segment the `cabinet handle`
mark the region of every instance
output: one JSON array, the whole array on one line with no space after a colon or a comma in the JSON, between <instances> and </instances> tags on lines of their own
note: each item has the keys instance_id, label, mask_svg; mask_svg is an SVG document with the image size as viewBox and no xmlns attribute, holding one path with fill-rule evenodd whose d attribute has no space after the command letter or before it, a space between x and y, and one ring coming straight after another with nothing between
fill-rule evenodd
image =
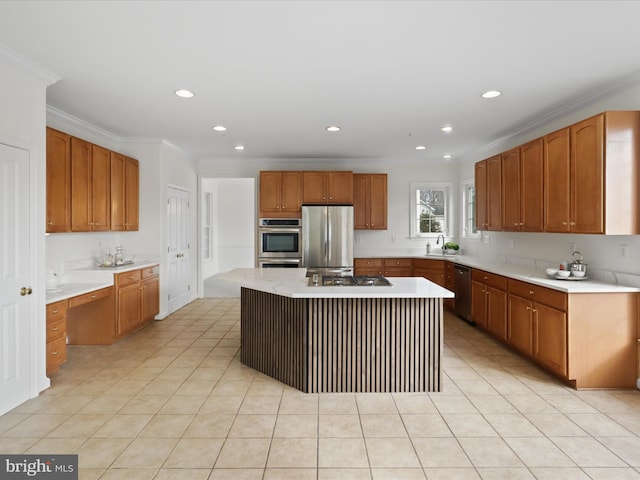
<instances>
[{"instance_id":1,"label":"cabinet handle","mask_svg":"<svg viewBox=\"0 0 640 480\"><path fill-rule=\"evenodd\" d=\"M570 222L571 227L572 226L575 226L577 224L574 222Z\"/></svg>"},{"instance_id":2,"label":"cabinet handle","mask_svg":"<svg viewBox=\"0 0 640 480\"><path fill-rule=\"evenodd\" d=\"M129 278L131 280L135 279L135 276L134 275L130 275Z\"/></svg>"},{"instance_id":3,"label":"cabinet handle","mask_svg":"<svg viewBox=\"0 0 640 480\"><path fill-rule=\"evenodd\" d=\"M52 221L48 221L47 224L48 225L53 225L53 222Z\"/></svg>"},{"instance_id":4,"label":"cabinet handle","mask_svg":"<svg viewBox=\"0 0 640 480\"><path fill-rule=\"evenodd\" d=\"M522 224L517 222L516 222L515 221L514 226L518 226Z\"/></svg>"},{"instance_id":5,"label":"cabinet handle","mask_svg":"<svg viewBox=\"0 0 640 480\"><path fill-rule=\"evenodd\" d=\"M60 353L57 351L56 351L52 352L53 357L54 356L56 356Z\"/></svg>"},{"instance_id":6,"label":"cabinet handle","mask_svg":"<svg viewBox=\"0 0 640 480\"><path fill-rule=\"evenodd\" d=\"M52 330L53 332L57 332L59 329L58 327L53 327Z\"/></svg>"},{"instance_id":7,"label":"cabinet handle","mask_svg":"<svg viewBox=\"0 0 640 480\"><path fill-rule=\"evenodd\" d=\"M58 310L56 309L57 310L53 310L52 314L58 314Z\"/></svg>"},{"instance_id":8,"label":"cabinet handle","mask_svg":"<svg viewBox=\"0 0 640 480\"><path fill-rule=\"evenodd\" d=\"M485 276L484 275L483 279L486 280L489 278Z\"/></svg>"},{"instance_id":9,"label":"cabinet handle","mask_svg":"<svg viewBox=\"0 0 640 480\"><path fill-rule=\"evenodd\" d=\"M526 309L527 311L531 309L531 307L530 306L526 306Z\"/></svg>"},{"instance_id":10,"label":"cabinet handle","mask_svg":"<svg viewBox=\"0 0 640 480\"><path fill-rule=\"evenodd\" d=\"M533 308L535 309L532 309L532 312L535 312L533 313L537 312L537 309Z\"/></svg>"},{"instance_id":11,"label":"cabinet handle","mask_svg":"<svg viewBox=\"0 0 640 480\"><path fill-rule=\"evenodd\" d=\"M531 289L529 292L530 295L533 295L534 293L533 289L532 291Z\"/></svg>"},{"instance_id":12,"label":"cabinet handle","mask_svg":"<svg viewBox=\"0 0 640 480\"><path fill-rule=\"evenodd\" d=\"M90 297L91 299L95 299L96 297L96 295L91 295Z\"/></svg>"},{"instance_id":13,"label":"cabinet handle","mask_svg":"<svg viewBox=\"0 0 640 480\"><path fill-rule=\"evenodd\" d=\"M563 227L564 226L568 225L568 222L564 221L562 223Z\"/></svg>"}]
</instances>

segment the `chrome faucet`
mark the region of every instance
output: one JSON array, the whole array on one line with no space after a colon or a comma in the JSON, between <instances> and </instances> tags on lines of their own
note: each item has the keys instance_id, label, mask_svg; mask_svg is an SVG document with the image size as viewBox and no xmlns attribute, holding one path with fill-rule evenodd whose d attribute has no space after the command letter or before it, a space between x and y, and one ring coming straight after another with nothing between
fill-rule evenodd
<instances>
[{"instance_id":1,"label":"chrome faucet","mask_svg":"<svg viewBox=\"0 0 640 480\"><path fill-rule=\"evenodd\" d=\"M437 240L436 244L439 245L440 243L440 239L442 236L442 245L441 249L443 254L444 254L445 248L445 238L443 234L439 234L437 238Z\"/></svg>"}]
</instances>

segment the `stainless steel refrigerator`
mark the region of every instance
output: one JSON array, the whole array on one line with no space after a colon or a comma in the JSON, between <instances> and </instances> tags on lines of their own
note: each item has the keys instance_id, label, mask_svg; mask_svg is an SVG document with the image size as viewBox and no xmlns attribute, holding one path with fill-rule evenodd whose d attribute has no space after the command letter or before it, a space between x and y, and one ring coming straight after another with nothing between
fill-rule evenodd
<instances>
[{"instance_id":1,"label":"stainless steel refrigerator","mask_svg":"<svg viewBox=\"0 0 640 480\"><path fill-rule=\"evenodd\" d=\"M353 274L353 236L354 230L352 206L302 206L302 242L303 246L302 259L302 266L307 268L307 276L313 273L330 274Z\"/></svg>"}]
</instances>

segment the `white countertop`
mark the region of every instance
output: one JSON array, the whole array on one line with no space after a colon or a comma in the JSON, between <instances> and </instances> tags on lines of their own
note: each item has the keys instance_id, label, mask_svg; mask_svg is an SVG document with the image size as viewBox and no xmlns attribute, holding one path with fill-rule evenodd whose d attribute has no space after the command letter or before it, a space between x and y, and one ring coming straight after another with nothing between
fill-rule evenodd
<instances>
[{"instance_id":1,"label":"white countertop","mask_svg":"<svg viewBox=\"0 0 640 480\"><path fill-rule=\"evenodd\" d=\"M309 279L305 277L306 269L279 269L239 268L218 276L218 278L241 286L265 292L293 298L453 298L454 294L442 287L421 277L387 277L393 285L389 287L381 286L308 286Z\"/></svg>"},{"instance_id":2,"label":"white countertop","mask_svg":"<svg viewBox=\"0 0 640 480\"><path fill-rule=\"evenodd\" d=\"M48 304L59 301L94 291L114 285L114 274L148 267L158 265L158 262L141 262L113 268L90 267L85 269L71 270L63 275L60 282L56 288L47 288L46 293L46 303Z\"/></svg>"},{"instance_id":3,"label":"white countertop","mask_svg":"<svg viewBox=\"0 0 640 480\"><path fill-rule=\"evenodd\" d=\"M640 292L640 288L622 285L589 279L583 280L559 280L548 277L544 269L540 269L527 265L483 260L477 257L461 255L443 255L439 253L427 255L410 255L400 256L396 258L406 258L443 260L496 274L534 284L569 293L619 293ZM359 258L395 258L388 256L364 256Z\"/></svg>"}]
</instances>

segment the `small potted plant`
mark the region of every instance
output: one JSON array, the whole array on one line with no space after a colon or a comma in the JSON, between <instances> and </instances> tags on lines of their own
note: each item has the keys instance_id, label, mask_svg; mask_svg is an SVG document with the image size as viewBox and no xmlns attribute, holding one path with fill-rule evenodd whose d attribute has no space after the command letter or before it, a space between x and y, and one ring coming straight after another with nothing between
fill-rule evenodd
<instances>
[{"instance_id":1,"label":"small potted plant","mask_svg":"<svg viewBox=\"0 0 640 480\"><path fill-rule=\"evenodd\" d=\"M454 242L446 242L444 245L445 254L453 255L458 253L459 249L460 248L458 244Z\"/></svg>"}]
</instances>

